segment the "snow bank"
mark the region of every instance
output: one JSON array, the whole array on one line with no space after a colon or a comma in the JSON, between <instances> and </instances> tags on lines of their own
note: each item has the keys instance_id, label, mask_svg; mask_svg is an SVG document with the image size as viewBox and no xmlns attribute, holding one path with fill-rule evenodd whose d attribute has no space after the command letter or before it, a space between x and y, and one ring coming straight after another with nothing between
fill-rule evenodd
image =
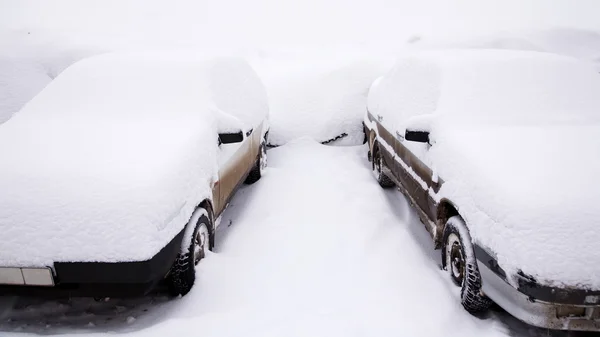
<instances>
[{"instance_id":1,"label":"snow bank","mask_svg":"<svg viewBox=\"0 0 600 337\"><path fill-rule=\"evenodd\" d=\"M395 69L379 81L369 106L373 111L384 115L384 125L390 119L392 127L403 134L405 124L424 118L431 126L432 148L428 151L416 152L425 162L432 163L433 169L445 183L435 198L452 200L468 223L474 241L496 253L500 266L513 276L519 269L546 284L600 289L600 270L592 266L600 265L600 254L594 248L600 237L595 220L600 214L597 205L600 200L600 190L590 187L600 169L600 160L596 154L600 152L600 77L592 65L570 58L545 53L505 51L446 51L424 53L401 59ZM401 99L389 97L404 92ZM418 80L428 78L428 86ZM405 86L414 81L414 87Z\"/></svg>"},{"instance_id":2,"label":"snow bank","mask_svg":"<svg viewBox=\"0 0 600 337\"><path fill-rule=\"evenodd\" d=\"M93 54L91 51L79 50L62 46L44 44L39 41L31 41L28 34L11 34L0 31L0 78L0 125L7 120L46 86L53 79L68 66L87 55Z\"/></svg>"},{"instance_id":3,"label":"snow bank","mask_svg":"<svg viewBox=\"0 0 600 337\"><path fill-rule=\"evenodd\" d=\"M394 62L378 57L368 56L344 57L329 57L325 56L321 59L295 59L283 61L275 60L258 70L263 76L268 90L271 112L271 129L269 141L273 145L281 145L297 138L308 137L320 142L329 142L337 138L336 145L351 145L362 144L363 139L362 120L366 109L368 90L373 80L382 75Z\"/></svg>"},{"instance_id":4,"label":"snow bank","mask_svg":"<svg viewBox=\"0 0 600 337\"><path fill-rule=\"evenodd\" d=\"M24 107L22 111L0 127L0 229L3 233L3 243L0 249L0 265L15 266L46 266L58 261L100 261L107 262L144 260L153 256L183 228L196 206L204 199L213 196L210 187L217 174L217 132L219 115L226 113L237 117L240 122L249 126L267 113L264 88L251 68L242 60L221 58L211 59L179 54L130 53L126 54L108 54L83 60L70 67ZM229 102L223 97L236 97Z\"/></svg>"}]
</instances>

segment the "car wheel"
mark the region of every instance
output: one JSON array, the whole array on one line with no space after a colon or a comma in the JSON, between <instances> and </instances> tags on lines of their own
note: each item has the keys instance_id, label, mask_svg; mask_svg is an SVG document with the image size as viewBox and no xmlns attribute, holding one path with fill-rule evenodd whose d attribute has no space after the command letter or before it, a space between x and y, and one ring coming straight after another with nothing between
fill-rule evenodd
<instances>
[{"instance_id":1,"label":"car wheel","mask_svg":"<svg viewBox=\"0 0 600 337\"><path fill-rule=\"evenodd\" d=\"M168 280L169 291L173 296L186 295L191 289L195 281L196 271L196 267L206 256L208 251L211 249L210 220L207 212L203 212L195 225L194 231L190 238L183 237L187 242L186 254L179 253L169 273Z\"/></svg>"},{"instance_id":2,"label":"car wheel","mask_svg":"<svg viewBox=\"0 0 600 337\"><path fill-rule=\"evenodd\" d=\"M442 251L442 263L445 270L447 270L454 283L461 288L461 302L464 308L471 314L481 314L488 310L493 302L481 292L482 283L469 233L465 223L459 216L453 216L447 222L444 231L443 239L444 245Z\"/></svg>"},{"instance_id":3,"label":"car wheel","mask_svg":"<svg viewBox=\"0 0 600 337\"><path fill-rule=\"evenodd\" d=\"M262 176L267 166L267 153L266 142L263 142L260 147L259 155L255 164L249 173L245 181L245 184L252 184L258 181Z\"/></svg>"},{"instance_id":4,"label":"car wheel","mask_svg":"<svg viewBox=\"0 0 600 337\"><path fill-rule=\"evenodd\" d=\"M390 188L395 186L395 183L382 171L385 165L379 149L376 143L372 156L372 166L374 175L377 181L381 187L386 188Z\"/></svg>"}]
</instances>

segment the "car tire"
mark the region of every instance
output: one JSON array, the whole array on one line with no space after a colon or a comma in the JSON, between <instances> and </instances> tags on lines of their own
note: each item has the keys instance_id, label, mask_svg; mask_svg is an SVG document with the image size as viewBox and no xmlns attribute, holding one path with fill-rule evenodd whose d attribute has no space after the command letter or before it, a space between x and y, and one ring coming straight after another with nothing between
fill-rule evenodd
<instances>
[{"instance_id":1,"label":"car tire","mask_svg":"<svg viewBox=\"0 0 600 337\"><path fill-rule=\"evenodd\" d=\"M196 267L202 259L206 256L208 251L212 249L212 244L210 228L212 228L210 219L207 211L201 208L202 214L198 219L194 225L194 230L191 236L184 236L184 242L181 244L187 246L186 253L179 253L170 270L167 280L170 294L174 296L183 296L189 293L195 282L196 274Z\"/></svg>"},{"instance_id":2,"label":"car tire","mask_svg":"<svg viewBox=\"0 0 600 337\"><path fill-rule=\"evenodd\" d=\"M383 171L385 164L381 155L381 151L376 143L373 150L372 159L372 167L375 178L381 187L386 188L391 188L395 186L395 184L392 179L387 176Z\"/></svg>"},{"instance_id":3,"label":"car tire","mask_svg":"<svg viewBox=\"0 0 600 337\"><path fill-rule=\"evenodd\" d=\"M249 173L244 183L247 184L252 184L258 181L262 176L267 165L267 151L266 142L262 142L260 146L259 154L255 164Z\"/></svg>"},{"instance_id":4,"label":"car tire","mask_svg":"<svg viewBox=\"0 0 600 337\"><path fill-rule=\"evenodd\" d=\"M454 283L461 288L461 303L467 312L475 315L484 313L489 309L493 302L481 292L482 283L475 256L469 232L463 219L459 216L453 216L447 222L444 229L442 255L442 264L445 270L447 270Z\"/></svg>"}]
</instances>

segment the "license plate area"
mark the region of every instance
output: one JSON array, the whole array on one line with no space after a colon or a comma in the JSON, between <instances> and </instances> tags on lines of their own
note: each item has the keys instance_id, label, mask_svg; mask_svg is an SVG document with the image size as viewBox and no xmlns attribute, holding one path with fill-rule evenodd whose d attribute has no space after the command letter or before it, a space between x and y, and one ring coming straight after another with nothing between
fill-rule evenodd
<instances>
[{"instance_id":1,"label":"license plate area","mask_svg":"<svg viewBox=\"0 0 600 337\"><path fill-rule=\"evenodd\" d=\"M0 267L0 285L12 285L35 286L54 286L54 280L52 270L49 268L16 268Z\"/></svg>"}]
</instances>

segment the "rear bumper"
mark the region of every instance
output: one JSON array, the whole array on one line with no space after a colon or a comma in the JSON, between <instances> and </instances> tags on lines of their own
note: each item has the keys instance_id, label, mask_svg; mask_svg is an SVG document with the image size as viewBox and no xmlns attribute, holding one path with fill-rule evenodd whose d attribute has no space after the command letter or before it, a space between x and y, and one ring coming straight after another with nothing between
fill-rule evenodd
<instances>
[{"instance_id":1,"label":"rear bumper","mask_svg":"<svg viewBox=\"0 0 600 337\"><path fill-rule=\"evenodd\" d=\"M153 257L145 261L111 263L99 262L55 262L53 268L54 286L46 286L42 287L23 285L0 285L0 295L7 295L12 294L16 295L53 296L83 296L106 297L136 296L148 294L168 273L180 249L183 232L183 230Z\"/></svg>"},{"instance_id":2,"label":"rear bumper","mask_svg":"<svg viewBox=\"0 0 600 337\"><path fill-rule=\"evenodd\" d=\"M590 302L596 299L590 295L582 297L581 293L586 291L571 291L559 288L525 286L520 280L518 289L510 285L498 272L497 268L492 267L478 256L478 266L482 279L482 291L502 308L515 317L526 323L542 328L562 330L600 331L600 304ZM566 296L567 292L571 296Z\"/></svg>"}]
</instances>

